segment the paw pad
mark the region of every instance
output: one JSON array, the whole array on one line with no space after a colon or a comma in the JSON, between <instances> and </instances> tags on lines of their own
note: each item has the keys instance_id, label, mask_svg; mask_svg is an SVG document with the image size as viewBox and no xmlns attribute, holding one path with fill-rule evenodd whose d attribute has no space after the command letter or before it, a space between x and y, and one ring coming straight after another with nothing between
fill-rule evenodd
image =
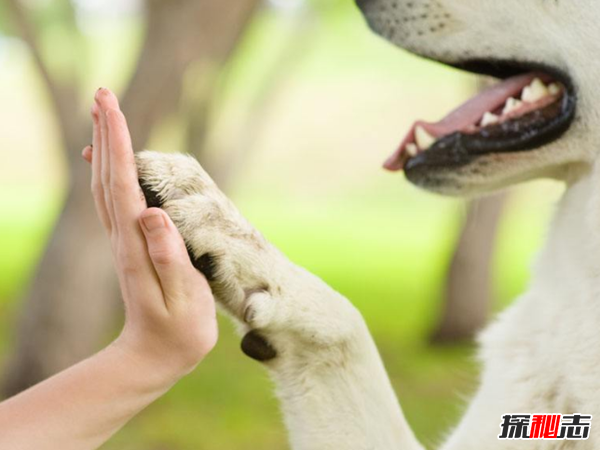
<instances>
[{"instance_id":1,"label":"paw pad","mask_svg":"<svg viewBox=\"0 0 600 450\"><path fill-rule=\"evenodd\" d=\"M276 351L266 339L257 332L253 330L246 334L242 340L241 344L241 348L244 354L245 354L251 358L261 362L265 362L274 359L277 355Z\"/></svg>"},{"instance_id":2,"label":"paw pad","mask_svg":"<svg viewBox=\"0 0 600 450\"><path fill-rule=\"evenodd\" d=\"M193 266L204 275L209 282L216 280L217 265L216 261L213 255L209 253L205 253L198 258L195 257L190 247L186 243L186 247Z\"/></svg>"},{"instance_id":3,"label":"paw pad","mask_svg":"<svg viewBox=\"0 0 600 450\"><path fill-rule=\"evenodd\" d=\"M162 200L158 195L148 184L143 181L145 180L140 179L139 182L141 188L146 201L147 207L156 207L160 208L162 205Z\"/></svg>"}]
</instances>

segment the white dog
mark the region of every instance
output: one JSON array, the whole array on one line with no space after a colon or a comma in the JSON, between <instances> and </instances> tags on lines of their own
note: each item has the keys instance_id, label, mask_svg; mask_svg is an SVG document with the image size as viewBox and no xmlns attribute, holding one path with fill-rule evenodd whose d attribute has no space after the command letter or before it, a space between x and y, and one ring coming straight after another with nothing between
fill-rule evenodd
<instances>
[{"instance_id":1,"label":"white dog","mask_svg":"<svg viewBox=\"0 0 600 450\"><path fill-rule=\"evenodd\" d=\"M600 73L600 32L600 4L593 0L358 0L371 28L391 41L420 55L468 70L494 75L504 80L436 123L417 122L386 165L390 170L404 170L410 182L443 194L472 196L536 177L552 177L564 181L569 188L559 206L545 247L536 266L529 290L482 335L480 356L484 366L480 388L459 425L442 449L448 450L543 449L600 449L600 425L590 427L588 440L499 440L504 415L514 413L598 414L600 410L600 313L600 170L597 153L600 149L600 94L595 77ZM250 226L194 160L184 155L167 155L144 152L138 156L140 179L149 204L163 207L174 220L185 239L196 267L207 275L221 305L241 324L243 352L265 363L275 382L294 450L413 450L422 449L404 418L367 327L353 305L314 276L291 263Z\"/></svg>"}]
</instances>

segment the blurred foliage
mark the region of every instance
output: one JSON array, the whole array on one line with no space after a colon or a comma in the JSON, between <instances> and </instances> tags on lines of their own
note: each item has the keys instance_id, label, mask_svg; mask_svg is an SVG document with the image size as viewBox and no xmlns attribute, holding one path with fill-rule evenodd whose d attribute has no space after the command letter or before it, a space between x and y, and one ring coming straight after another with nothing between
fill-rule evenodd
<instances>
[{"instance_id":1,"label":"blurred foliage","mask_svg":"<svg viewBox=\"0 0 600 450\"><path fill-rule=\"evenodd\" d=\"M82 70L86 67L82 65L84 53L82 37L76 18L76 12L72 3L68 0L55 0L51 1L34 1L26 3L28 15L46 61L52 71L59 71L64 80L73 78L72 71L78 67ZM17 31L11 17L10 7L4 0L0 5L0 35L6 35L17 38ZM67 51L55 51L62 48Z\"/></svg>"},{"instance_id":2,"label":"blurred foliage","mask_svg":"<svg viewBox=\"0 0 600 450\"><path fill-rule=\"evenodd\" d=\"M7 36L13 33L8 16L7 6L4 1L0 3L0 36Z\"/></svg>"}]
</instances>

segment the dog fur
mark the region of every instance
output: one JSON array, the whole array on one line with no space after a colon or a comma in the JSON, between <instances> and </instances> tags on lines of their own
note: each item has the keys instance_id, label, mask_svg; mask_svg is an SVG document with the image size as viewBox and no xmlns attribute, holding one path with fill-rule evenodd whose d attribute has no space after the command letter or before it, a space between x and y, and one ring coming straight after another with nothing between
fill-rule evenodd
<instances>
[{"instance_id":1,"label":"dog fur","mask_svg":"<svg viewBox=\"0 0 600 450\"><path fill-rule=\"evenodd\" d=\"M570 74L578 97L577 117L564 137L535 151L484 156L481 161L450 174L436 189L444 194L472 196L535 177L549 176L567 183L567 190L557 209L545 246L535 265L529 289L481 335L479 355L483 365L480 387L460 423L443 446L443 450L566 449L592 450L600 447L600 428L593 426L588 441L498 441L500 417L507 413L573 413L600 414L600 378L594 373L600 361L600 217L600 167L597 154L600 140L600 89L595 88L595 75L600 72L600 59L595 58L600 6L592 0L365 0L358 2L372 28L392 42L418 54L450 64L465 58L499 58L547 64ZM186 156L143 152L137 156L140 179L146 193L168 212L183 235L193 261L210 260L212 286L218 301L239 325L247 353L263 361L275 382L294 450L422 450L404 418L366 324L352 304L313 275L290 262L241 216L194 159Z\"/></svg>"}]
</instances>

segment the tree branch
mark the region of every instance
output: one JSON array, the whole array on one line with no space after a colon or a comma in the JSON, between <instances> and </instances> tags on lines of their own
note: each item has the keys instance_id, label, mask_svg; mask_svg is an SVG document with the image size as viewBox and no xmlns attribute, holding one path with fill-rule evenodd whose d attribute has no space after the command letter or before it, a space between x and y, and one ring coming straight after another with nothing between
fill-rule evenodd
<instances>
[{"instance_id":1,"label":"tree branch","mask_svg":"<svg viewBox=\"0 0 600 450\"><path fill-rule=\"evenodd\" d=\"M261 0L221 0L217 1L173 0L169 2L162 0L149 0L147 4L148 8L148 21L147 34L136 70L122 98L123 109L129 120L134 148L141 149L145 146L154 125L167 115L176 111L182 91L184 75L191 62L201 60L208 60L222 63L229 55L239 37L240 29L245 29L245 25Z\"/></svg>"},{"instance_id":2,"label":"tree branch","mask_svg":"<svg viewBox=\"0 0 600 450\"><path fill-rule=\"evenodd\" d=\"M7 0L8 5L19 35L29 48L35 65L39 72L50 96L57 115L68 159L72 161L74 149L79 150L82 133L82 121L76 119L74 112L79 112L79 104L77 84L72 82L62 84L55 78L44 60L37 36L25 9L20 0Z\"/></svg>"}]
</instances>

